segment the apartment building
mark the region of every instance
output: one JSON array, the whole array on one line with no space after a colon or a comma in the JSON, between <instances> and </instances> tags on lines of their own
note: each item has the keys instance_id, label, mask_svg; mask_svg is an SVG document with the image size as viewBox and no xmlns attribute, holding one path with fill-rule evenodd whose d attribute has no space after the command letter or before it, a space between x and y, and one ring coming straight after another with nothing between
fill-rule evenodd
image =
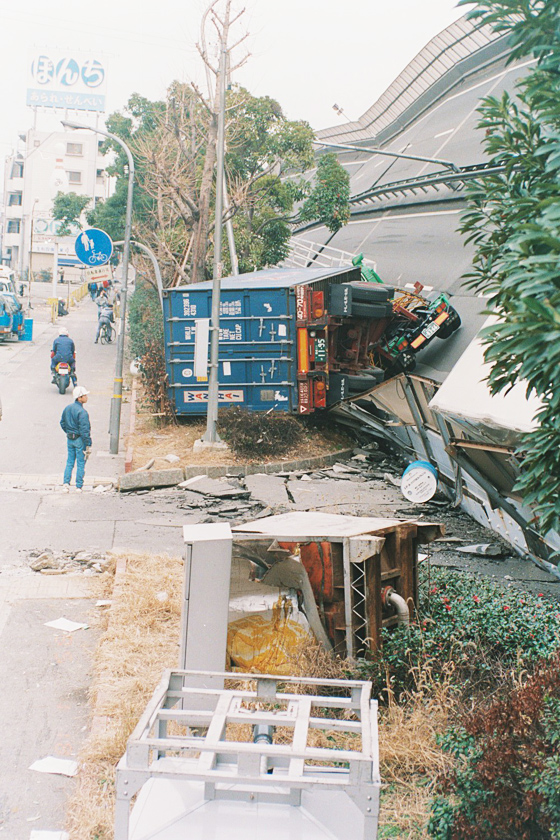
<instances>
[{"instance_id":1,"label":"apartment building","mask_svg":"<svg viewBox=\"0 0 560 840\"><path fill-rule=\"evenodd\" d=\"M91 206L109 196L114 188L114 182L104 170L108 160L98 151L101 144L99 136L91 132L58 131L48 132L32 129L19 136L18 149L5 160L1 253L1 261L15 270L22 277L26 277L30 269L35 278L44 277L53 270L55 248L58 252L58 266L69 270L70 274L79 274L78 263L74 251L75 236L60 237L56 234L60 224L52 219L52 201L59 191L91 196Z\"/></svg>"}]
</instances>

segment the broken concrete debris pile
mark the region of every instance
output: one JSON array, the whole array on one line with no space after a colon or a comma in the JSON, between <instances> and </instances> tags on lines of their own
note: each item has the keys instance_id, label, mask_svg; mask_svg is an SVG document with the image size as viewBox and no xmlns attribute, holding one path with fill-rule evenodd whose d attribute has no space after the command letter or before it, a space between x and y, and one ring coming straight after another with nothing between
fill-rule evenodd
<instances>
[{"instance_id":1,"label":"broken concrete debris pile","mask_svg":"<svg viewBox=\"0 0 560 840\"><path fill-rule=\"evenodd\" d=\"M39 549L28 552L29 566L32 571L47 575L80 573L88 575L100 574L107 570L110 559L105 554L83 551L54 551L50 549Z\"/></svg>"}]
</instances>

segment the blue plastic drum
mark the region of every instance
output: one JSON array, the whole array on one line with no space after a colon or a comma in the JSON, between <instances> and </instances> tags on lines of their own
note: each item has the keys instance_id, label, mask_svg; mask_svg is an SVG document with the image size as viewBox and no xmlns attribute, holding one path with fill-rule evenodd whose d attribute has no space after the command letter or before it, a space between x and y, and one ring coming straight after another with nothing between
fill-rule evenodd
<instances>
[{"instance_id":1,"label":"blue plastic drum","mask_svg":"<svg viewBox=\"0 0 560 840\"><path fill-rule=\"evenodd\" d=\"M421 503L429 501L437 491L438 479L438 474L436 469L433 465L426 461L414 461L407 467L403 473L401 481L401 490L406 499L412 502Z\"/></svg>"}]
</instances>

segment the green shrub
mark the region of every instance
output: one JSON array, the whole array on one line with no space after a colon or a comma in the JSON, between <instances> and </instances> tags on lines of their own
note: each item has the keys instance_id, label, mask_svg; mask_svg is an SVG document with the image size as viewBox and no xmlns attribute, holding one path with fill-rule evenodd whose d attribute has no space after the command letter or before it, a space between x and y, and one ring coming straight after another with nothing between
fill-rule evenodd
<instances>
[{"instance_id":1,"label":"green shrub","mask_svg":"<svg viewBox=\"0 0 560 840\"><path fill-rule=\"evenodd\" d=\"M559 837L560 821L560 771L557 753L560 718L560 653L556 652L548 661L541 661L525 684L511 692L507 698L478 709L465 717L462 726L452 728L441 740L441 746L456 759L453 768L439 780L440 795L434 800L428 830L430 836L439 840L551 840Z\"/></svg>"},{"instance_id":2,"label":"green shrub","mask_svg":"<svg viewBox=\"0 0 560 840\"><path fill-rule=\"evenodd\" d=\"M169 417L173 416L173 408L168 395L165 359L163 320L158 294L150 284L140 281L130 300L128 316L130 335L130 352L133 357L140 359L142 376L148 398L156 413Z\"/></svg>"},{"instance_id":3,"label":"green shrub","mask_svg":"<svg viewBox=\"0 0 560 840\"><path fill-rule=\"evenodd\" d=\"M218 424L220 433L236 456L256 458L273 456L280 457L293 448L302 432L298 420L289 414L279 413L265 414L247 411L236 406L220 411Z\"/></svg>"},{"instance_id":4,"label":"green shrub","mask_svg":"<svg viewBox=\"0 0 560 840\"><path fill-rule=\"evenodd\" d=\"M542 657L550 656L560 644L560 606L556 603L512 588L508 589L478 577L445 569L431 570L430 579L421 585L417 613L409 629L383 630L383 650L372 662L359 662L360 671L374 682L375 690L381 697L388 687L396 696L414 688L419 675L428 671L436 681L454 671L453 682L458 693L469 695L497 689L503 669L519 672Z\"/></svg>"}]
</instances>

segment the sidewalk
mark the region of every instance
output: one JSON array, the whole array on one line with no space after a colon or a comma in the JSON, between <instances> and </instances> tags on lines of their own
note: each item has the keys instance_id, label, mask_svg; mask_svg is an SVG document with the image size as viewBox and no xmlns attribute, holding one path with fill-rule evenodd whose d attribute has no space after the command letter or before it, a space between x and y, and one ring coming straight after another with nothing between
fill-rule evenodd
<instances>
[{"instance_id":1,"label":"sidewalk","mask_svg":"<svg viewBox=\"0 0 560 840\"><path fill-rule=\"evenodd\" d=\"M58 832L64 828L66 804L74 783L71 778L29 770L31 763L47 756L76 760L88 730L89 718L87 700L92 659L99 632L89 628L70 633L44 626L46 622L63 617L90 626L95 608L91 577L84 575L45 575L30 573L24 555L34 547L59 549L98 548L105 551L112 547L117 534L126 542L144 538L136 521L143 513L139 505L121 505L113 494L62 494L60 490L66 457L66 440L59 423L63 408L72 401L71 389L63 397L50 382L50 349L61 325L67 327L77 346L77 379L91 391L87 406L92 426L93 450L86 468L86 486L114 481L124 470L125 447L122 441L119 456L110 456L108 428L117 346L94 345L98 309L88 297L55 325L50 323L50 309L41 299L51 294L45 283L33 299L33 342L0 343L0 392L3 408L0 437L0 680L3 687L0 711L5 724L0 775L0 836L12 840L29 840L31 831ZM126 404L121 416L121 432L128 432L128 413Z\"/></svg>"},{"instance_id":2,"label":"sidewalk","mask_svg":"<svg viewBox=\"0 0 560 840\"><path fill-rule=\"evenodd\" d=\"M78 381L91 391L87 406L92 426L93 449L86 470L86 484L96 483L91 479L115 480L124 470L124 441L120 446L119 456L109 455L109 421L116 357L116 345L105 346L93 344L97 322L97 307L88 297L54 325L43 321L48 315L45 307L37 306L34 310L34 339L32 343L22 342L0 345L0 394L3 406L3 418L0 424L0 473L11 481L37 475L40 487L51 483L51 478L59 474L61 483L66 457L66 440L59 423L63 408L72 400L71 389L63 397L50 382L50 349L60 326L65 326L76 343ZM121 417L121 434L128 430L128 407L125 402Z\"/></svg>"}]
</instances>

